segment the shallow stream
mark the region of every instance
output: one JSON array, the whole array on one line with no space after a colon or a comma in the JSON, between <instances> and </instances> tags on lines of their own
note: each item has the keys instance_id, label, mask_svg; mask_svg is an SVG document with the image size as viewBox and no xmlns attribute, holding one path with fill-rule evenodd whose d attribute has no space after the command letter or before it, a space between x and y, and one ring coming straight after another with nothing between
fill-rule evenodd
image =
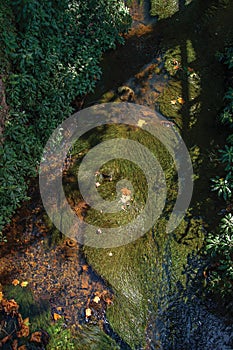
<instances>
[{"instance_id":1,"label":"shallow stream","mask_svg":"<svg viewBox=\"0 0 233 350\"><path fill-rule=\"evenodd\" d=\"M216 213L219 208L209 190L209 180L215 173L216 148L224 142L224 132L216 124L216 117L221 107L224 94L224 69L214 56L231 42L233 37L232 17L233 1L172 1L170 16L159 20L149 17L149 1L140 6L138 1L131 1L131 9L134 20L132 29L126 37L126 44L106 54L102 62L103 76L94 93L86 98L84 108L103 102L127 102L145 106L167 118L167 124L181 134L192 159L194 171L194 190L191 205L185 217L174 232L166 234L166 225L177 194L177 178L168 153L163 147L154 145L154 141L143 132L131 128L110 125L86 135L74 148L72 164L64 176L64 188L71 207L83 219L99 224L99 216L85 206L78 189L76 176L84 155L99 142L116 137L131 138L153 149L164 169L168 190L168 197L163 214L150 231L138 240L117 248L98 248L73 246L71 241L51 242L54 237L53 229L45 220L38 194L38 186L32 186L33 199L29 207L25 206L7 229L12 241L11 249L2 250L2 268L3 286L11 283L12 277L28 281L33 293L46 309L64 316L67 324L83 325L88 323L96 338L84 332L79 342L84 344L83 349L133 349L215 350L233 349L233 326L229 319L214 308L213 302L202 294L207 279L203 273L206 264L199 256L206 231L214 227ZM101 171L105 174L113 174L113 181L102 181L99 190L102 196L109 199L114 193L117 181L124 175L134 186L134 196L143 203L144 198L145 180L141 171L127 162L121 160L105 164ZM20 286L7 287L9 296L23 295ZM93 306L93 300L97 295L101 300L101 307ZM111 337L106 340L103 333L95 331L97 325ZM86 308L92 309L92 317L84 319ZM20 240L15 234L17 230L21 232ZM30 269L24 269L25 260ZM113 217L113 225L119 218ZM27 305L24 312L27 317Z\"/></svg>"}]
</instances>

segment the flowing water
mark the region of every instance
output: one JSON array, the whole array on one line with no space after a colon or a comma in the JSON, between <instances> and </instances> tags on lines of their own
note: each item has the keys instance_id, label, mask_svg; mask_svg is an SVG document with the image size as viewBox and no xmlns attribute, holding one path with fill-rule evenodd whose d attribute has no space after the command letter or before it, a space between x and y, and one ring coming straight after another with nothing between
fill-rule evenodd
<instances>
[{"instance_id":1,"label":"flowing water","mask_svg":"<svg viewBox=\"0 0 233 350\"><path fill-rule=\"evenodd\" d=\"M168 124L180 132L189 150L194 165L195 181L193 197L190 209L178 228L171 234L166 233L166 224L177 194L177 178L168 153L162 146L156 148L152 139L140 131L120 126L110 126L87 135L74 147L72 164L64 176L64 188L71 207L84 219L99 223L99 217L82 202L77 186L76 175L84 155L98 142L116 137L130 138L142 143L149 148L155 148L155 153L164 169L168 188L168 197L163 215L148 233L134 242L122 247L101 249L75 246L69 241L52 245L48 244L48 223L45 224L37 189L30 208L14 221L22 233L22 240L15 239L10 251L4 251L5 274L3 279L4 285L13 277L28 280L38 300L50 305L54 313L63 313L67 324L83 325L88 321L90 329L79 340L84 349L162 349L166 350L233 349L233 329L231 321L215 309L212 301L202 294L206 281L203 272L206 263L199 256L206 230L214 226L217 206L209 191L209 179L216 171L211 161L215 156L215 147L223 142L225 133L216 126L216 117L221 106L224 93L224 69L215 57L216 52L229 43L233 36L232 21L233 1L193 1L191 2L175 1L175 7L181 9L158 21L148 15L149 2L144 0L144 6L137 1L131 1L131 9L134 19L132 29L126 37L126 45L106 53L102 62L103 76L94 93L86 98L85 107L101 102L128 101L133 104L139 104L158 111L167 118ZM102 169L103 173L113 173L113 181L105 181L100 187L101 195L107 199L114 193L119 174L127 175L134 186L134 195L143 202L145 183L143 173L127 162L108 162ZM22 292L19 286L8 291L9 298ZM85 310L88 306L95 317L85 320ZM101 308L92 303L95 295L101 298ZM102 331L96 331L97 323L112 339L105 339ZM34 273L24 270L25 260ZM16 267L12 274L11 264ZM13 230L13 220L9 233ZM113 222L119 218L112 217Z\"/></svg>"}]
</instances>

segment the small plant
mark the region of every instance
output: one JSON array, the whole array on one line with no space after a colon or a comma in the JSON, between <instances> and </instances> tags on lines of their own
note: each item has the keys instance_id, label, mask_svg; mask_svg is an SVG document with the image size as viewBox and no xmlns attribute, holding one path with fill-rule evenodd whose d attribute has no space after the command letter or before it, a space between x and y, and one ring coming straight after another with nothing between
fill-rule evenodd
<instances>
[{"instance_id":1,"label":"small plant","mask_svg":"<svg viewBox=\"0 0 233 350\"><path fill-rule=\"evenodd\" d=\"M48 332L50 335L50 341L47 347L48 350L73 350L77 349L75 346L74 341L74 337L73 337L70 329L68 329L63 320L59 320L58 322L53 325L49 327Z\"/></svg>"},{"instance_id":2,"label":"small plant","mask_svg":"<svg viewBox=\"0 0 233 350\"><path fill-rule=\"evenodd\" d=\"M223 232L227 234L233 234L233 215L229 213L230 214L228 214L221 220L220 225L221 232Z\"/></svg>"},{"instance_id":3,"label":"small plant","mask_svg":"<svg viewBox=\"0 0 233 350\"><path fill-rule=\"evenodd\" d=\"M232 195L232 185L229 180L230 176L226 176L226 178L221 177L217 176L216 177L211 179L212 183L211 190L213 191L217 191L217 193L219 197L223 197L224 200L230 199Z\"/></svg>"},{"instance_id":4,"label":"small plant","mask_svg":"<svg viewBox=\"0 0 233 350\"><path fill-rule=\"evenodd\" d=\"M226 163L225 171L231 171L233 164L233 146L231 146L225 145L225 148L223 150L219 150L220 154L221 152L220 160L222 163Z\"/></svg>"}]
</instances>

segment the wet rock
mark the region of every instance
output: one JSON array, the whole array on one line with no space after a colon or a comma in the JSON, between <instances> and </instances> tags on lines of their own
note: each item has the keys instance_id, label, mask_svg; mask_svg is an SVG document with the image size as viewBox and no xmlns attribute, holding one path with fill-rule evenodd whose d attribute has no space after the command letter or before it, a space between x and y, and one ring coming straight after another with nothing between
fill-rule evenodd
<instances>
[{"instance_id":1,"label":"wet rock","mask_svg":"<svg viewBox=\"0 0 233 350\"><path fill-rule=\"evenodd\" d=\"M117 91L120 97L121 101L133 101L134 99L134 92L130 87L126 86L120 86Z\"/></svg>"},{"instance_id":2,"label":"wet rock","mask_svg":"<svg viewBox=\"0 0 233 350\"><path fill-rule=\"evenodd\" d=\"M68 239L65 241L64 250L63 248L64 255L66 259L72 261L76 259L77 259L78 249L78 247L77 242L74 241L70 239Z\"/></svg>"}]
</instances>

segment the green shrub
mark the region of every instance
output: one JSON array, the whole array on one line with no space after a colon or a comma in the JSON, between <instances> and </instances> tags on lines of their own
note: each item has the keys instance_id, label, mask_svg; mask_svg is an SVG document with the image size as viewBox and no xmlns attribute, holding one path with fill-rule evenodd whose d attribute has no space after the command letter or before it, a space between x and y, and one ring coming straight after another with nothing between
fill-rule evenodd
<instances>
[{"instance_id":1,"label":"green shrub","mask_svg":"<svg viewBox=\"0 0 233 350\"><path fill-rule=\"evenodd\" d=\"M218 196L224 200L226 209L222 209L225 215L221 220L218 227L216 228L216 232L209 234L206 240L206 251L210 256L212 268L210 269L209 286L212 291L216 293L216 289L223 296L231 296L233 289L233 218L231 206L233 185L233 176L232 172L233 160L233 134L230 134L227 138L224 148L219 151L220 155L219 159L219 163L223 164L225 168L225 173L223 177L215 176L217 177L211 179L213 183L211 187L212 191L217 191ZM233 88L229 86L225 97L226 105L219 118L221 122L227 126L230 130L233 126L233 118L232 114L233 108ZM229 48L222 54L218 54L218 58L224 63L226 64L229 70L233 68L233 48Z\"/></svg>"},{"instance_id":2,"label":"green shrub","mask_svg":"<svg viewBox=\"0 0 233 350\"><path fill-rule=\"evenodd\" d=\"M36 175L43 147L54 129L67 117L73 112L72 103L77 96L82 96L94 89L95 85L101 74L99 63L102 53L108 49L115 48L117 42L122 43L124 38L118 33L126 31L130 24L130 16L122 1L112 0L91 0L87 1L77 0L40 0L12 0L8 5L10 14L14 13L14 30L8 30L7 24L2 36L3 46L5 50L5 60L10 63L6 85L7 103L10 107L10 114L6 122L4 136L4 145L1 151L0 170L1 185L0 214L0 230L9 220L12 214L20 204L22 200L27 199L26 192L29 178ZM0 20L4 16L0 13Z\"/></svg>"}]
</instances>

